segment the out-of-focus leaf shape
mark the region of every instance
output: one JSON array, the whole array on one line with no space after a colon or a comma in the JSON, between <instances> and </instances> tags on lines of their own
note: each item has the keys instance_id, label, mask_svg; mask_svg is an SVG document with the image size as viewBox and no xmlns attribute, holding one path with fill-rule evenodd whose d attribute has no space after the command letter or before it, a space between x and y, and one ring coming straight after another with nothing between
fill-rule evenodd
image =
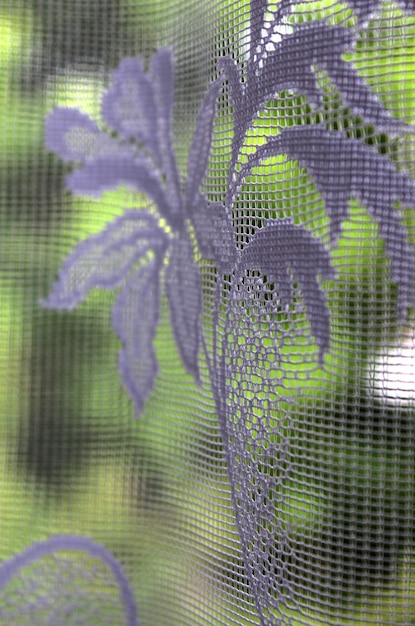
<instances>
[{"instance_id":1,"label":"out-of-focus leaf shape","mask_svg":"<svg viewBox=\"0 0 415 626\"><path fill-rule=\"evenodd\" d=\"M198 210L199 206L197 202L200 187L206 174L211 149L213 133L213 126L216 109L216 104L223 82L223 77L219 77L209 88L206 94L199 112L189 154L185 198L185 203L188 211L192 213Z\"/></svg>"},{"instance_id":2,"label":"out-of-focus leaf shape","mask_svg":"<svg viewBox=\"0 0 415 626\"><path fill-rule=\"evenodd\" d=\"M153 342L159 320L159 274L163 260L162 256L155 256L138 268L128 280L119 295L113 309L112 320L113 326L123 345L119 358L119 366L121 377L128 391L134 402L137 419L141 414L146 400L152 390L157 372L157 363Z\"/></svg>"},{"instance_id":3,"label":"out-of-focus leaf shape","mask_svg":"<svg viewBox=\"0 0 415 626\"><path fill-rule=\"evenodd\" d=\"M66 186L76 195L83 195L97 197L101 196L105 191L115 189L122 184L136 190L147 194L157 205L161 213L168 218L171 214L171 206L166 195L160 176L148 160L143 158L137 159L121 155L113 157L99 157L86 163L83 168L74 170L68 177Z\"/></svg>"},{"instance_id":4,"label":"out-of-focus leaf shape","mask_svg":"<svg viewBox=\"0 0 415 626\"><path fill-rule=\"evenodd\" d=\"M173 79L173 62L171 50L166 48L157 52L153 60L151 75L145 72L140 58L125 58L113 75L113 83L103 97L102 115L111 132L117 133L117 138L101 131L95 122L77 109L57 108L46 118L46 146L66 160L81 162L82 167L73 171L67 178L67 186L75 195L100 196L103 192L124 185L149 195L166 219L177 225L181 208L180 181L171 139L171 122Z\"/></svg>"},{"instance_id":5,"label":"out-of-focus leaf shape","mask_svg":"<svg viewBox=\"0 0 415 626\"><path fill-rule=\"evenodd\" d=\"M372 15L380 9L383 3L383 0L346 0L348 5L354 10L360 22L365 22L369 20ZM394 0L395 4L403 10L413 14L415 11L415 6L413 0Z\"/></svg>"},{"instance_id":6,"label":"out-of-focus leaf shape","mask_svg":"<svg viewBox=\"0 0 415 626\"><path fill-rule=\"evenodd\" d=\"M157 142L160 147L159 162L159 166L165 173L170 196L173 207L181 205L181 187L180 178L174 153L172 133L172 119L174 99L174 68L172 52L169 48L164 48L157 51L152 58L151 67L151 72L152 82L158 114L157 133Z\"/></svg>"},{"instance_id":7,"label":"out-of-focus leaf shape","mask_svg":"<svg viewBox=\"0 0 415 626\"><path fill-rule=\"evenodd\" d=\"M61 159L69 161L84 161L95 153L98 146L103 135L94 121L87 115L76 109L59 107L53 110L51 114L46 118L45 129L45 143L48 149L59 155Z\"/></svg>"},{"instance_id":8,"label":"out-of-focus leaf shape","mask_svg":"<svg viewBox=\"0 0 415 626\"><path fill-rule=\"evenodd\" d=\"M149 147L154 154L160 156L160 147L157 140L158 136L157 129L157 110L152 81L143 68L143 63L139 57L123 59L113 75L112 85L105 94L102 101L102 117L109 127L118 133L123 139L128 140L132 139Z\"/></svg>"},{"instance_id":9,"label":"out-of-focus leaf shape","mask_svg":"<svg viewBox=\"0 0 415 626\"><path fill-rule=\"evenodd\" d=\"M199 374L198 359L201 336L201 325L200 321L201 307L201 290L199 270L193 258L192 244L188 236L184 235L173 244L166 276L166 288L170 309L170 315L174 336L183 362L188 372L199 381Z\"/></svg>"},{"instance_id":10,"label":"out-of-focus leaf shape","mask_svg":"<svg viewBox=\"0 0 415 626\"><path fill-rule=\"evenodd\" d=\"M68 257L59 273L59 277L47 300L42 303L46 307L60 309L72 309L80 302L84 300L92 288L97 287L112 289L120 285L133 265L139 262L151 251L157 251L162 254L167 244L167 237L159 226L157 221L151 214L143 211L128 211L124 215L108 225L104 231L80 243Z\"/></svg>"},{"instance_id":11,"label":"out-of-focus leaf shape","mask_svg":"<svg viewBox=\"0 0 415 626\"><path fill-rule=\"evenodd\" d=\"M398 314L402 320L406 315L406 308L414 304L414 284L415 268L414 253L408 241L407 232L401 221L400 215L394 204L398 203L407 208L415 208L415 186L409 177L397 171L393 163L375 149L357 140L351 139L341 132L328 131L321 125L308 125L288 128L259 148L250 157L239 173L239 181L246 177L258 165L264 160L274 156L284 154L297 161L308 170L325 201L325 205L331 221L331 239L334 244L340 235L342 224L349 214L349 200L355 198L365 206L372 218L376 221L388 255L391 261L391 270L392 278L398 286Z\"/></svg>"},{"instance_id":12,"label":"out-of-focus leaf shape","mask_svg":"<svg viewBox=\"0 0 415 626\"><path fill-rule=\"evenodd\" d=\"M39 626L47 624L51 626L91 626L91 624L110 625L123 623L127 626L138 626L137 610L133 592L119 562L102 546L83 536L69 535L53 537L49 540L36 542L28 548L0 565L0 625L5 626L16 624L23 626Z\"/></svg>"},{"instance_id":13,"label":"out-of-focus leaf shape","mask_svg":"<svg viewBox=\"0 0 415 626\"><path fill-rule=\"evenodd\" d=\"M155 95L155 103L157 107L158 115L158 120L164 120L170 136L170 125L172 118L174 99L174 70L172 53L169 48L164 48L156 51L151 60L151 80ZM162 130L162 126L156 129L158 133Z\"/></svg>"},{"instance_id":14,"label":"out-of-focus leaf shape","mask_svg":"<svg viewBox=\"0 0 415 626\"><path fill-rule=\"evenodd\" d=\"M292 282L297 280L303 296L312 333L319 347L320 360L329 347L330 329L330 318L325 295L316 277L320 276L325 280L334 279L336 274L330 262L330 252L322 242L314 238L303 227L294 225L290 218L276 220L269 220L264 228L258 229L249 243L244 247L237 272L248 270L258 270L267 278L268 282L275 283L275 290L278 294L283 305L291 305L293 291Z\"/></svg>"},{"instance_id":15,"label":"out-of-focus leaf shape","mask_svg":"<svg viewBox=\"0 0 415 626\"><path fill-rule=\"evenodd\" d=\"M172 118L174 99L174 68L172 52L168 47L157 51L152 58L148 73L139 58L125 58L114 73L112 83L102 100L102 117L112 134L103 132L91 119L77 110L57 109L48 116L46 123L46 144L64 159L81 162L81 167L72 171L67 180L67 186L76 195L100 196L106 191L125 185L146 194L167 223L165 231L152 215L142 210L127 212L99 234L80 244L66 260L51 294L43 304L49 308L72 309L95 287L110 289L120 287L121 291L113 311L113 325L124 346L119 359L121 376L139 415L153 386L157 370L153 341L159 316L160 273L165 281L175 338L186 369L199 381L198 362L201 333L200 319L202 297L199 272L189 234L193 229L193 217L208 201L199 189L206 174L211 147L216 103L223 82L221 77L212 83L201 106L188 160L188 179L183 193L172 138ZM198 230L197 237L200 245L211 236L211 223L207 228Z\"/></svg>"}]
</instances>

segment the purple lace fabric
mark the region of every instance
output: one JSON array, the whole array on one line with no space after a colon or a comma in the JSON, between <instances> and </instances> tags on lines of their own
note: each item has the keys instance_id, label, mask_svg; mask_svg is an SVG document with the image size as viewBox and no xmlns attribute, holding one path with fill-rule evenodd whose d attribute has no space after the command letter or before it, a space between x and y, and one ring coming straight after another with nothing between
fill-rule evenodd
<instances>
[{"instance_id":1,"label":"purple lace fabric","mask_svg":"<svg viewBox=\"0 0 415 626\"><path fill-rule=\"evenodd\" d=\"M33 626L48 624L58 626L102 624L138 626L137 612L133 593L120 565L104 547L84 537L74 536L57 536L42 542L37 542L19 554L2 564L0 568L0 623L6 625L15 624Z\"/></svg>"},{"instance_id":2,"label":"purple lace fabric","mask_svg":"<svg viewBox=\"0 0 415 626\"><path fill-rule=\"evenodd\" d=\"M295 399L284 390L290 371L290 353L300 343L307 348L296 353L305 373L324 364L324 357L330 349L330 314L325 287L337 279L331 256L349 216L349 200L359 200L378 227L390 265L390 279L397 287L396 316L402 322L414 300L414 252L399 209L415 209L415 190L412 180L397 169L391 158L347 132L331 129L324 119L323 96L317 73L324 70L344 104L363 123L394 137L413 131L406 123L392 117L344 55L351 50L370 16L380 8L380 1L347 0L355 16L354 27L333 26L324 20L289 22L296 1L283 0L274 8L268 8L266 0L251 0L249 54L245 65L228 56L219 59L217 77L211 84L201 105L189 151L185 185L182 181L173 147L174 61L170 48L157 50L147 71L139 58L124 59L113 75L112 83L102 100L102 127L76 109L55 109L46 120L46 145L64 160L79 164L67 178L67 187L73 194L97 196L122 184L148 196L149 206L127 211L98 234L80 243L66 260L44 307L72 309L85 299L92 288L118 289L111 322L123 345L119 358L120 375L139 417L152 390L158 369L153 342L160 314L160 297L166 293L175 340L187 371L201 384L200 359L206 358L221 430L246 574L261 625L292 624L286 610L299 608L291 570L297 562L290 525L283 516L285 491L291 475L290 440L294 427L290 408ZM304 168L321 195L330 226L326 243L313 235L306 225L287 217L260 218L244 242L237 228L234 209L246 181L265 163L284 155ZM228 97L233 113L233 134L227 191L220 202L210 199L202 187L209 167L218 97ZM266 111L269 101L286 89L307 97L313 116L311 123L285 125L247 152L247 138L261 112ZM217 268L216 301L211 312L214 340L208 349L201 318L203 302L199 258L211 259ZM289 33L275 37L283 20L292 24ZM412 2L398 2L405 11L412 12Z\"/></svg>"},{"instance_id":3,"label":"purple lace fabric","mask_svg":"<svg viewBox=\"0 0 415 626\"><path fill-rule=\"evenodd\" d=\"M149 73L144 72L141 59L125 59L114 74L112 86L104 96L102 104L102 120L118 135L116 140L99 129L93 121L77 110L57 109L46 119L46 145L66 160L76 160L83 165L69 176L67 183L72 193L96 195L123 184L147 194L157 207L158 214L144 209L129 212L111 224L100 234L80 244L64 264L57 284L44 305L53 308L73 308L86 297L91 288L99 286L107 289L122 288L113 312L113 325L124 346L119 362L122 379L134 402L138 416L153 386L157 368L153 345L159 315L161 282L163 278L170 307L171 321L179 351L188 372L198 379L198 357L201 339L201 291L199 269L195 262L190 229L196 211L207 209L208 202L199 189L207 169L216 100L223 80L219 78L209 89L199 115L189 157L187 184L183 193L172 143L171 129L173 102L173 60L171 50L165 48L154 55ZM166 276L162 276L163 263L168 260Z\"/></svg>"}]
</instances>

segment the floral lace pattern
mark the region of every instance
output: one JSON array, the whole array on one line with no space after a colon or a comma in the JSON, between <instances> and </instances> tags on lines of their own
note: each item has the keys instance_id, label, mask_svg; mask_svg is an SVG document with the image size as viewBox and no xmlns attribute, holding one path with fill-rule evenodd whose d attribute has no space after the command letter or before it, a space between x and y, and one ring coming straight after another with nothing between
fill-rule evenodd
<instances>
[{"instance_id":1,"label":"floral lace pattern","mask_svg":"<svg viewBox=\"0 0 415 626\"><path fill-rule=\"evenodd\" d=\"M181 193L179 175L172 145L171 129L173 100L173 62L171 50L165 49L154 54L150 75L144 72L140 59L125 59L114 75L114 84L105 95L102 105L103 120L119 135L117 140L99 130L92 120L76 110L56 109L47 120L46 133L47 146L65 159L81 161L82 167L71 174L67 185L73 193L98 195L104 191L123 184L145 193L153 200L170 229L170 236L156 218L145 210L129 212L109 226L103 233L80 244L64 265L60 279L45 305L54 308L72 308L86 296L91 288L98 286L109 289L121 286L120 294L113 312L113 325L124 346L119 364L123 380L135 403L138 416L152 388L157 370L153 344L159 314L160 290L160 275L165 257L169 260L165 284L170 307L172 325L182 359L189 373L198 378L198 358L201 336L200 320L201 294L199 271L193 257L193 246L188 229L195 212L208 203L199 190L207 167L216 98L221 87L220 79L210 87L200 113L189 157L188 180L185 191Z\"/></svg>"},{"instance_id":2,"label":"floral lace pattern","mask_svg":"<svg viewBox=\"0 0 415 626\"><path fill-rule=\"evenodd\" d=\"M247 153L244 146L256 120L280 91L289 89L304 95L315 112L322 108L322 92L316 73L324 70L346 106L365 123L394 137L413 130L390 114L343 54L353 47L360 29L380 6L380 1L346 0L356 17L354 28L334 26L322 19L299 24L289 18L296 0L282 0L274 10L268 10L266 0L251 0L249 57L244 67L229 56L218 59L218 76L210 86L201 105L189 151L186 182L182 187L172 140L174 93L174 61L170 48L156 51L147 72L139 58L127 58L121 63L102 102L102 119L110 134L77 109L55 109L46 121L46 145L63 159L81 164L66 179L72 194L97 196L122 184L147 195L156 209L130 210L94 236L79 244L66 260L44 307L74 309L94 287L119 290L111 322L123 346L119 359L119 372L139 417L153 387L158 368L153 343L159 317L161 292L166 292L174 335L185 369L200 383L199 367L201 352L205 351L227 459L229 477L245 567L261 625L290 623L290 619L279 615L281 605L295 609L296 599L289 577L290 527L276 516L276 507L290 471L289 450L291 429L289 403L282 393L284 348L291 336L279 321L299 302L309 326L309 339L317 348L320 365L330 347L330 312L322 282L337 280L331 257L349 213L349 199L359 200L377 224L390 264L391 279L397 285L397 316L404 321L408 307L414 304L415 255L397 206L415 210L415 189L411 178L398 171L392 160L372 146L341 131L328 128L324 121L281 128ZM265 161L283 155L298 162L308 173L322 197L330 224L330 247L289 217L263 219L243 246L237 239L232 210L244 183ZM227 193L221 202L212 202L203 190L212 146L217 100L227 90L233 111L233 134ZM213 260L217 270L217 300L213 311L214 343L210 354L204 344L201 317L203 295L197 255ZM289 33L276 37L278 24L290 22ZM413 12L413 2L397 2L404 11ZM275 383L275 371L282 377Z\"/></svg>"}]
</instances>

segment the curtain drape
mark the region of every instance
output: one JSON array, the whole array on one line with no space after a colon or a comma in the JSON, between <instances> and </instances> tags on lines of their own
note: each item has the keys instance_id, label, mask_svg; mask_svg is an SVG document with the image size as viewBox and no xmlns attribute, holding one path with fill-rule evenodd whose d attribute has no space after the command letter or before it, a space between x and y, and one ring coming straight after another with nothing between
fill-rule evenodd
<instances>
[{"instance_id":1,"label":"curtain drape","mask_svg":"<svg viewBox=\"0 0 415 626\"><path fill-rule=\"evenodd\" d=\"M414 515L415 495L415 211L415 6L411 0L204 0L1 0L0 17L0 624L191 626L410 625L415 623Z\"/></svg>"}]
</instances>

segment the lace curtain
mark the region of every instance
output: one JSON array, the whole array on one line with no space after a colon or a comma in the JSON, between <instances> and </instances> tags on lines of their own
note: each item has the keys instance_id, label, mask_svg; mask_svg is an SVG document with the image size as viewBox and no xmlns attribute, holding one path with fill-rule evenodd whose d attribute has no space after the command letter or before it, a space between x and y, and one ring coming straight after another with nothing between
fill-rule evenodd
<instances>
[{"instance_id":1,"label":"lace curtain","mask_svg":"<svg viewBox=\"0 0 415 626\"><path fill-rule=\"evenodd\" d=\"M0 624L191 626L409 625L415 623L414 505L415 495L414 241L415 237L415 6L412 1L350 0L4 0L0 4L0 238L0 426Z\"/></svg>"}]
</instances>

